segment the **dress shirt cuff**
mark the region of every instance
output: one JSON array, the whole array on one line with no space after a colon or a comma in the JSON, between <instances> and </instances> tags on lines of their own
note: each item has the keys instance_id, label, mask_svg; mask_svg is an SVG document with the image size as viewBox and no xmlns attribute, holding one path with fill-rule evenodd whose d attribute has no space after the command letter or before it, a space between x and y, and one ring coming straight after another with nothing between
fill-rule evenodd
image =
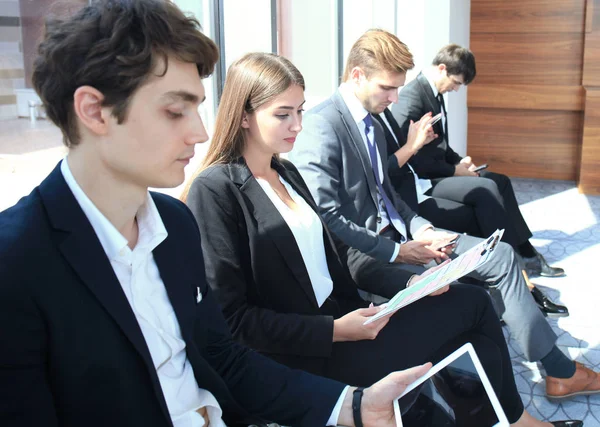
<instances>
[{"instance_id":1,"label":"dress shirt cuff","mask_svg":"<svg viewBox=\"0 0 600 427\"><path fill-rule=\"evenodd\" d=\"M396 242L394 251L390 260L389 263L394 263L399 253L400 249L400 244Z\"/></svg>"},{"instance_id":2,"label":"dress shirt cuff","mask_svg":"<svg viewBox=\"0 0 600 427\"><path fill-rule=\"evenodd\" d=\"M419 228L414 234L413 232L413 236L417 236L417 237L422 233L429 229L431 229L433 230L434 228L432 224L425 224Z\"/></svg>"},{"instance_id":3,"label":"dress shirt cuff","mask_svg":"<svg viewBox=\"0 0 600 427\"><path fill-rule=\"evenodd\" d=\"M345 398L350 386L346 386L343 390L336 404L333 409L330 417L326 425L329 426L337 426L339 417L343 404Z\"/></svg>"}]
</instances>

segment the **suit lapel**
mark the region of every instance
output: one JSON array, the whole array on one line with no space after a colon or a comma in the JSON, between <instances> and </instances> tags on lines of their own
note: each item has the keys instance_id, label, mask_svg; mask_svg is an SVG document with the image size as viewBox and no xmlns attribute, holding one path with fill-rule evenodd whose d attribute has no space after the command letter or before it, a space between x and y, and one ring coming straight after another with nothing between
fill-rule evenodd
<instances>
[{"instance_id":1,"label":"suit lapel","mask_svg":"<svg viewBox=\"0 0 600 427\"><path fill-rule=\"evenodd\" d=\"M164 413L170 421L169 414L158 378L146 343L136 318L103 248L87 218L63 178L59 164L41 185L39 189L51 223L55 229L68 233L59 245L58 249L75 272L122 331L142 358L152 379L153 387Z\"/></svg>"},{"instance_id":2,"label":"suit lapel","mask_svg":"<svg viewBox=\"0 0 600 427\"><path fill-rule=\"evenodd\" d=\"M387 195L394 205L396 206L394 194L395 192L392 187L388 176L387 169L387 157L388 155L384 133L381 127L382 126L378 121L374 121L373 124L375 141L381 158L382 163L383 179L382 186Z\"/></svg>"},{"instance_id":3,"label":"suit lapel","mask_svg":"<svg viewBox=\"0 0 600 427\"><path fill-rule=\"evenodd\" d=\"M440 104L434 94L430 84L425 75L421 72L417 77L417 82L419 83L421 92L424 94L430 109L433 113L433 115L439 114L441 112L441 108ZM441 136L445 138L445 134L442 120L439 120L434 126L436 133Z\"/></svg>"},{"instance_id":4,"label":"suit lapel","mask_svg":"<svg viewBox=\"0 0 600 427\"><path fill-rule=\"evenodd\" d=\"M417 76L417 80L421 88L421 92L424 94L427 101L429 105L430 110L434 113L433 115L439 114L441 111L441 107L431 88L429 82L422 72Z\"/></svg>"},{"instance_id":5,"label":"suit lapel","mask_svg":"<svg viewBox=\"0 0 600 427\"><path fill-rule=\"evenodd\" d=\"M350 137L350 144L357 154L361 161L366 177L367 182L373 202L377 207L377 186L371 165L370 158L359 130L338 89L331 98L333 102L340 114L340 118Z\"/></svg>"},{"instance_id":6,"label":"suit lapel","mask_svg":"<svg viewBox=\"0 0 600 427\"><path fill-rule=\"evenodd\" d=\"M317 215L323 227L325 241L331 246L335 254L339 257L338 253L330 233L327 225L319 213L319 210L317 206L314 202L309 192L305 188L296 178L294 174L289 172L283 165L277 163L276 169L278 172L294 189L307 203Z\"/></svg>"},{"instance_id":7,"label":"suit lapel","mask_svg":"<svg viewBox=\"0 0 600 427\"><path fill-rule=\"evenodd\" d=\"M403 141L401 137L402 133L400 128L391 111L387 107L384 111L384 114L394 134L397 139L397 143L395 140L392 141L398 146L402 146L407 141ZM389 129L380 121L385 132L389 132ZM392 135L392 139L394 139L393 136ZM387 133L386 136L387 138Z\"/></svg>"},{"instance_id":8,"label":"suit lapel","mask_svg":"<svg viewBox=\"0 0 600 427\"><path fill-rule=\"evenodd\" d=\"M233 181L241 185L240 189L252 202L253 213L259 226L272 240L308 298L314 306L318 305L308 273L298 246L289 242L295 242L295 238L288 225L260 185L252 175L242 158L239 163L230 165L230 173Z\"/></svg>"},{"instance_id":9,"label":"suit lapel","mask_svg":"<svg viewBox=\"0 0 600 427\"><path fill-rule=\"evenodd\" d=\"M160 209L160 202L153 196L168 234L167 238L154 249L153 255L172 306L176 314L183 339L189 342L192 333L191 326L194 320L194 310L199 286L195 285L198 279L192 276L192 269L185 264L189 254L181 253L183 249L175 237L182 235L176 231L178 218L169 218L169 210Z\"/></svg>"},{"instance_id":10,"label":"suit lapel","mask_svg":"<svg viewBox=\"0 0 600 427\"><path fill-rule=\"evenodd\" d=\"M334 284L334 288L340 286L346 286L347 283L353 283L353 280L344 268L334 240L329 230L327 225L319 213L317 205L315 204L309 191L301 180L296 178L298 176L292 171L291 173L282 163L273 162L274 167L278 172L295 190L307 203L315 212L321 222L323 229L323 238L328 268ZM351 293L358 297L355 287L353 286L348 295ZM343 279L339 281L335 279L338 277Z\"/></svg>"}]
</instances>

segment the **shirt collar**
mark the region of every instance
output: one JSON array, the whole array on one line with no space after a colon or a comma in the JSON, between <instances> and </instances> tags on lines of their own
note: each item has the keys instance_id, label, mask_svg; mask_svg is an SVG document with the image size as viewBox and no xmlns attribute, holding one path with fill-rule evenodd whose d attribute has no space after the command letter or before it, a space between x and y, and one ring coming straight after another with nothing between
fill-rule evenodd
<instances>
[{"instance_id":1,"label":"shirt collar","mask_svg":"<svg viewBox=\"0 0 600 427\"><path fill-rule=\"evenodd\" d=\"M354 120L357 124L364 123L363 121L366 116L368 112L363 106L359 99L355 95L351 84L344 82L339 87L340 93Z\"/></svg>"},{"instance_id":2,"label":"shirt collar","mask_svg":"<svg viewBox=\"0 0 600 427\"><path fill-rule=\"evenodd\" d=\"M67 184L90 223L109 259L115 259L124 251L130 251L127 240L106 217L102 214L77 183L68 165L68 155L61 163L61 172ZM147 193L146 199L136 214L139 232L136 248L140 250L147 249L149 253L168 236L166 229L154 202L151 196Z\"/></svg>"},{"instance_id":3,"label":"shirt collar","mask_svg":"<svg viewBox=\"0 0 600 427\"><path fill-rule=\"evenodd\" d=\"M430 85L431 88L435 97L437 97L439 93L437 88L434 82L435 81L435 77L434 73L435 72L430 69L424 69L422 72L425 77Z\"/></svg>"}]
</instances>

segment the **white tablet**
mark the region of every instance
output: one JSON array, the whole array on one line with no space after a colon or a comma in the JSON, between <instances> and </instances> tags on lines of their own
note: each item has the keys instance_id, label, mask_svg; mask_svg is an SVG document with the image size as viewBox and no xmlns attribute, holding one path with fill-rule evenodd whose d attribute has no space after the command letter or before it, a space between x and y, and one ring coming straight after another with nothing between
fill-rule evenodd
<instances>
[{"instance_id":1,"label":"white tablet","mask_svg":"<svg viewBox=\"0 0 600 427\"><path fill-rule=\"evenodd\" d=\"M509 427L508 421L472 345L467 343L437 364L426 374L410 385L400 397L394 401L394 409L397 427Z\"/></svg>"}]
</instances>

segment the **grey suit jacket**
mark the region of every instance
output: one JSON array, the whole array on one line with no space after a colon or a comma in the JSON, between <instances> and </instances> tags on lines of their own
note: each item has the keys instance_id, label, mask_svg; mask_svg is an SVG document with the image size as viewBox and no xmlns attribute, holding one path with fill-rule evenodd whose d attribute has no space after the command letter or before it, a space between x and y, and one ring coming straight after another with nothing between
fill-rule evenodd
<instances>
[{"instance_id":1,"label":"grey suit jacket","mask_svg":"<svg viewBox=\"0 0 600 427\"><path fill-rule=\"evenodd\" d=\"M377 206L377 186L371 166L370 159L360 132L340 93L336 91L329 99L308 111L303 120L303 130L299 134L289 158L296 165L307 184L329 228L347 245L382 261L388 262L394 253L395 242L378 234L378 225L381 221ZM388 172L386 141L380 123L374 121L376 143L383 162L384 189L395 205L411 234L429 222L415 214L397 195L392 187Z\"/></svg>"}]
</instances>

